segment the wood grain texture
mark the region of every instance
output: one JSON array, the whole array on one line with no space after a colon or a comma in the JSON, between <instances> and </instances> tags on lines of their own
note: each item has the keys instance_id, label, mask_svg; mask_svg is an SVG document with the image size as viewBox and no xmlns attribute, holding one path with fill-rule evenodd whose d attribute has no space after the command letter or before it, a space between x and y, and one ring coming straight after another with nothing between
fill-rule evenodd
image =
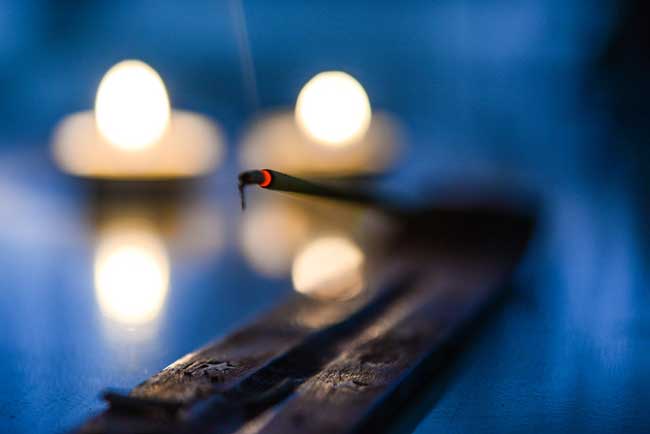
<instances>
[{"instance_id":1,"label":"wood grain texture","mask_svg":"<svg viewBox=\"0 0 650 434\"><path fill-rule=\"evenodd\" d=\"M411 397L413 386L422 382L423 368L497 293L521 255L531 232L531 220L512 216L464 214L460 218L452 212L438 216L437 225L429 232L424 230L432 219L419 215L393 242L392 253L375 274L370 290L352 301L326 303L295 297L220 340L184 357L137 387L128 395L108 394L109 409L83 426L79 432L90 433L159 432L218 433L313 433L376 432L393 416L396 409Z\"/></svg>"}]
</instances>

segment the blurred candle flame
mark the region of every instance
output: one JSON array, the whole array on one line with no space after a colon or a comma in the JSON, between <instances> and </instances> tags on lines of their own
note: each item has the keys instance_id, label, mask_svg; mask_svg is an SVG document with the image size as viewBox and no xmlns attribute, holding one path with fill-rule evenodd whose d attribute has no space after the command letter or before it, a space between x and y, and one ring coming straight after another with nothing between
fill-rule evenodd
<instances>
[{"instance_id":1,"label":"blurred candle flame","mask_svg":"<svg viewBox=\"0 0 650 434\"><path fill-rule=\"evenodd\" d=\"M372 115L369 99L363 87L355 78L348 74L340 71L328 71L317 74L305 84L298 96L295 109L295 116L298 126L312 139L322 144L338 147L347 145L363 138L370 125Z\"/></svg>"},{"instance_id":2,"label":"blurred candle flame","mask_svg":"<svg viewBox=\"0 0 650 434\"><path fill-rule=\"evenodd\" d=\"M143 62L135 60L125 60L113 66L102 79L97 92L95 104L95 118L99 132L110 143L124 150L135 151L149 147L156 143L164 134L170 119L170 102L163 81L155 70Z\"/></svg>"},{"instance_id":3,"label":"blurred candle flame","mask_svg":"<svg viewBox=\"0 0 650 434\"><path fill-rule=\"evenodd\" d=\"M167 252L160 237L150 227L132 222L125 222L113 226L101 233L95 255L94 268L94 276L97 301L103 314L116 321L130 325L142 324L154 320L159 314L164 304L169 288L170 267Z\"/></svg>"},{"instance_id":4,"label":"blurred candle flame","mask_svg":"<svg viewBox=\"0 0 650 434\"><path fill-rule=\"evenodd\" d=\"M241 165L246 168L268 167L298 175L302 174L313 175L317 174L338 176L347 173L366 173L381 172L393 165L401 150L402 138L400 123L393 116L382 112L373 113L371 125L362 139L344 146L331 146L320 144L306 136L296 122L294 113L283 111L276 111L257 118L248 128L239 149Z\"/></svg>"},{"instance_id":5,"label":"blurred candle flame","mask_svg":"<svg viewBox=\"0 0 650 434\"><path fill-rule=\"evenodd\" d=\"M125 60L115 65L105 74L98 87L94 110L70 114L60 121L54 132L52 149L55 162L65 172L80 176L109 179L156 179L192 177L210 172L223 161L224 139L222 130L217 123L200 114L179 110L172 110L166 88L161 78L154 69L139 60Z\"/></svg>"},{"instance_id":6,"label":"blurred candle flame","mask_svg":"<svg viewBox=\"0 0 650 434\"><path fill-rule=\"evenodd\" d=\"M363 266L365 261L365 255L357 245L350 239L342 236L329 236L315 239L307 244L295 257L292 267L292 278L295 290L310 297L322 300L342 300L351 298L359 294L364 286Z\"/></svg>"}]
</instances>

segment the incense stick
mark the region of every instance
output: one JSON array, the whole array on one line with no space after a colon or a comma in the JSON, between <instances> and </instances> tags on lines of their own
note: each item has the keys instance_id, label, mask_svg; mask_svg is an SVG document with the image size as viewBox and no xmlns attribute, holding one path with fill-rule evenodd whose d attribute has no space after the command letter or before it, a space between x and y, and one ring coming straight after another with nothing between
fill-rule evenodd
<instances>
[{"instance_id":1,"label":"incense stick","mask_svg":"<svg viewBox=\"0 0 650 434\"><path fill-rule=\"evenodd\" d=\"M376 204L380 202L376 196L365 190L354 188L346 188L327 185L323 183L310 181L292 176L276 171L268 169L263 169L259 170L253 170L244 172L239 175L239 189L242 209L246 208L245 194L244 190L247 185L256 185L266 189L328 198L366 204Z\"/></svg>"}]
</instances>

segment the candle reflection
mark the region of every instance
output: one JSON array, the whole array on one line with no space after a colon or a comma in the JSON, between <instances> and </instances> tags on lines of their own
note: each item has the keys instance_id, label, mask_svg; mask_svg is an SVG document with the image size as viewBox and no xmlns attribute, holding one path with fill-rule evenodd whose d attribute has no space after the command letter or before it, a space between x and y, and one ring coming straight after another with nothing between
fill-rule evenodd
<instances>
[{"instance_id":1,"label":"candle reflection","mask_svg":"<svg viewBox=\"0 0 650 434\"><path fill-rule=\"evenodd\" d=\"M359 294L364 287L363 267L365 260L365 255L357 245L350 239L342 236L329 236L316 239L307 244L295 257L292 268L292 278L295 290L310 297L322 300L342 300L351 298Z\"/></svg>"},{"instance_id":2,"label":"candle reflection","mask_svg":"<svg viewBox=\"0 0 650 434\"><path fill-rule=\"evenodd\" d=\"M101 232L95 255L94 270L94 278L97 301L102 312L108 318L127 325L137 325L152 321L160 314L168 292L170 272L168 254L161 239L150 226L137 221L126 221L113 225Z\"/></svg>"},{"instance_id":3,"label":"candle reflection","mask_svg":"<svg viewBox=\"0 0 650 434\"><path fill-rule=\"evenodd\" d=\"M253 268L264 276L279 277L289 273L291 262L296 252L308 235L309 229L309 220L304 210L299 207L285 202L267 200L262 202L256 202L243 214L241 226L240 240L243 253Z\"/></svg>"}]
</instances>

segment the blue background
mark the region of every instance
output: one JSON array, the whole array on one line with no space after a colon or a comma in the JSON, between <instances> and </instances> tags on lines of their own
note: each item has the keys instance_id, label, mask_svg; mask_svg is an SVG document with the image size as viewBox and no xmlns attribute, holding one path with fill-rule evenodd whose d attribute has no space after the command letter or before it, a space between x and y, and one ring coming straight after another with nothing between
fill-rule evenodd
<instances>
[{"instance_id":1,"label":"blue background","mask_svg":"<svg viewBox=\"0 0 650 434\"><path fill-rule=\"evenodd\" d=\"M319 70L342 69L357 77L367 90L374 108L395 114L406 128L406 148L391 182L403 191L438 182L472 181L519 185L538 194L543 203L539 232L515 280L513 293L468 344L458 363L458 373L440 395L413 405L412 420L403 426L416 432L647 432L650 422L647 405L650 400L650 304L648 288L648 52L647 7L640 1L579 0L299 1L244 1L245 29L235 1L74 1L0 0L0 432L62 432L103 408L97 396L106 386L130 388L193 349L220 335L291 291L287 279L267 279L252 272L228 236L221 252L199 258L174 257L171 290L158 330L144 339L133 333L118 337L106 332L93 296L90 236L82 188L52 167L48 148L54 124L69 112L90 109L100 77L113 64L125 58L140 58L154 67L166 82L174 107L204 112L224 124L228 145L227 163L203 186L202 197L220 210L226 228L236 225L238 200L231 183L239 169L236 154L240 139L251 119L275 107L291 107L301 86Z\"/></svg>"}]
</instances>

